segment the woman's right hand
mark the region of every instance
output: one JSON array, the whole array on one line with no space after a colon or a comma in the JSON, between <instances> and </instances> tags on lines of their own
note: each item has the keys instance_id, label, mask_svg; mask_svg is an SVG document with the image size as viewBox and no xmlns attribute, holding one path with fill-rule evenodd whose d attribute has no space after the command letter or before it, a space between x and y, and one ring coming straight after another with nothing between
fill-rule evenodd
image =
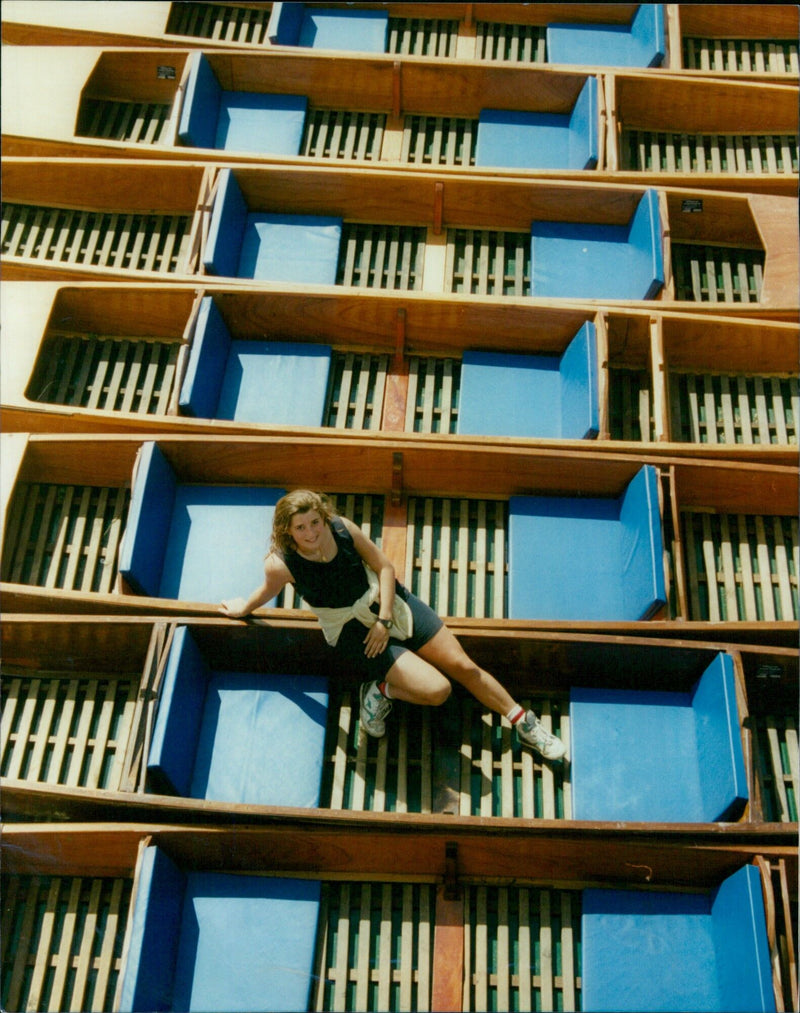
<instances>
[{"instance_id":1,"label":"woman's right hand","mask_svg":"<svg viewBox=\"0 0 800 1013\"><path fill-rule=\"evenodd\" d=\"M242 598L235 598L221 603L218 610L222 614L233 619L243 618L249 614L246 601Z\"/></svg>"}]
</instances>

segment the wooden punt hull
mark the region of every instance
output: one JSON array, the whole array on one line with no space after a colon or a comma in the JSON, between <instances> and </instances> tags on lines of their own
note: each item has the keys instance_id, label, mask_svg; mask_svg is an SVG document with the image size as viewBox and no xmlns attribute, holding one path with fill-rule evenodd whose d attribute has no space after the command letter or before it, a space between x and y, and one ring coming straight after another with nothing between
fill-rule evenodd
<instances>
[{"instance_id":1,"label":"wooden punt hull","mask_svg":"<svg viewBox=\"0 0 800 1013\"><path fill-rule=\"evenodd\" d=\"M204 251L216 171L200 164L9 158L3 162L5 279L188 281L197 277ZM461 175L438 181L413 170L264 167L238 166L232 172L250 212L338 216L355 228L358 223L383 230L399 227L405 243L437 250L426 258L420 276L401 273L389 287L430 291L460 291L458 268L461 244L480 244L487 230L518 237L521 258L529 247L531 223L536 220L627 226L646 189ZM693 302L756 303L760 310L783 312L795 309L800 281L797 265L797 203L790 198L659 187L659 214L666 237L662 236L665 284L658 297L643 304L674 304L675 310ZM700 260L716 265L723 278L723 289L703 289ZM339 266L341 283L370 287L369 276L352 275L344 261ZM492 294L497 279L479 278L476 284L464 280L468 292ZM702 213L687 213L685 200L701 200ZM232 283L253 288L253 279L233 279ZM528 293L520 275L513 290Z\"/></svg>"},{"instance_id":2,"label":"wooden punt hull","mask_svg":"<svg viewBox=\"0 0 800 1013\"><path fill-rule=\"evenodd\" d=\"M223 90L305 95L310 106L297 157L189 147L178 140L178 127L192 56L188 50L111 50L27 46L9 48L4 62L4 156L176 159L218 163L341 159L390 167L404 164L445 176L458 172L477 173L474 150L481 110L498 108L564 115L570 112L589 74L534 66L441 64L408 57L403 61L343 54L334 59L284 52L263 56L206 51L205 58ZM598 163L593 170L514 170L516 176L695 187L699 173L704 189L737 189L793 197L797 189L797 88L789 85L720 81L608 71L598 74ZM37 86L46 87L35 71L44 62L49 68L47 94L36 95ZM498 177L513 172L497 167Z\"/></svg>"},{"instance_id":3,"label":"wooden punt hull","mask_svg":"<svg viewBox=\"0 0 800 1013\"><path fill-rule=\"evenodd\" d=\"M408 293L250 293L222 287L122 287L8 282L3 285L2 327L14 339L3 343L0 406L4 431L77 432L293 433L257 422L196 418L179 411L178 400L201 298L209 295L222 310L234 341L280 334L281 340L318 342L334 351L333 378L322 431L399 431L415 442L437 432L455 437L461 356L474 347L523 353L561 354L582 324L592 322L598 335L599 387L601 398L598 449L639 453L645 448L672 456L719 456L790 465L796 457L797 380L795 354L798 332L795 324L631 310L597 311L591 307L528 306L524 301L484 303L467 312L464 298ZM575 441L557 442L559 449L589 449ZM722 353L729 373L715 380ZM443 385L452 376L449 404Z\"/></svg>"}]
</instances>

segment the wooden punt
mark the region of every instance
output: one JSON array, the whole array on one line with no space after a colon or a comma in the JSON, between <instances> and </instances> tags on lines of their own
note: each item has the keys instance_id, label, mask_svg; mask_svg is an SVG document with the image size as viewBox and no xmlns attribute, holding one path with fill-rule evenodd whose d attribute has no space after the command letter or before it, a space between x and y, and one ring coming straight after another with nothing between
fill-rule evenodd
<instances>
[{"instance_id":1,"label":"wooden punt","mask_svg":"<svg viewBox=\"0 0 800 1013\"><path fill-rule=\"evenodd\" d=\"M676 632L686 620L715 623L720 631L745 623L767 637L792 628L797 618L798 543L796 514L798 476L795 468L744 463L695 461L580 451L568 454L539 448L445 439L414 443L376 434L369 442L344 436L320 437L310 432L302 436L229 437L177 436L154 440L173 468L178 482L287 488L309 486L335 493L341 508L381 543L410 588L421 593L443 613L501 620L505 617L506 502L514 494L619 496L645 463L654 462L662 479L662 519L671 620L665 627ZM2 576L8 611L102 611L207 613L214 603L181 602L125 593L118 576L119 545L127 522L131 479L142 441L139 436L64 436L7 434L3 453L4 501L7 505ZM429 550L446 533L439 555Z\"/></svg>"},{"instance_id":2,"label":"wooden punt","mask_svg":"<svg viewBox=\"0 0 800 1013\"><path fill-rule=\"evenodd\" d=\"M4 700L0 766L6 818L36 820L122 819L156 823L271 822L287 808L167 795L147 778L146 764L167 658L176 628L185 626L212 668L248 672L326 675L331 681L319 811L442 815L534 821L573 821L569 764L563 770L537 761L512 743L509 730L459 690L443 709L399 707L386 738L375 744L358 730L355 678L334 667L319 631L307 623L276 618L268 624L194 618L64 617L9 614L2 627ZM688 692L721 649L733 657L751 800L742 818L747 824L796 823L800 783L797 762L797 651L786 648L574 633L477 631L456 620L452 627L475 661L492 669L516 697L529 702L569 743L571 686Z\"/></svg>"},{"instance_id":3,"label":"wooden punt","mask_svg":"<svg viewBox=\"0 0 800 1013\"><path fill-rule=\"evenodd\" d=\"M570 112L589 74L565 69L487 64L436 63L412 57L400 61L342 54L333 59L280 50L268 56L208 50L203 54L222 90L304 95L309 103L297 158L411 166L443 172L473 169L480 112L497 108L563 115ZM745 189L794 196L797 186L797 87L790 85L698 79L615 70L598 73L598 165L592 170L558 170L559 178L682 183L699 173L705 188ZM192 51L155 49L113 50L20 46L6 48L4 72L3 144L6 157L126 157L156 159L201 158L206 162L289 161L289 156L186 147L177 139ZM50 69L46 88L36 70L44 61ZM544 170L514 170L533 177L555 175Z\"/></svg>"},{"instance_id":4,"label":"wooden punt","mask_svg":"<svg viewBox=\"0 0 800 1013\"><path fill-rule=\"evenodd\" d=\"M178 398L201 298L213 297L234 340L265 338L320 343L334 350L323 429L360 432L399 431L414 439L433 434L456 436L462 355L469 348L560 356L582 324L591 320L598 336L600 419L598 447L640 453L643 448L674 454L725 456L791 465L796 456L798 403L795 324L745 318L637 310L528 305L524 300L484 301L468 311L464 296L369 291L352 293L245 292L216 284L202 287L5 282L0 309L4 333L14 337L2 345L0 408L4 431L267 432L263 424L193 418L179 413Z\"/></svg>"},{"instance_id":5,"label":"wooden punt","mask_svg":"<svg viewBox=\"0 0 800 1013\"><path fill-rule=\"evenodd\" d=\"M123 3L90 3L78 8L68 2L49 4L49 10L15 0L9 0L3 21L3 42L17 45L208 46L210 42L219 48L261 50L272 48L267 33L271 3L181 3L151 2L137 9ZM547 23L568 21L628 25L636 12L636 4L486 4L428 3L422 18L417 4L392 3L379 5L389 14L387 53L395 56L418 55L449 59L523 63L547 62L545 30ZM667 69L763 78L785 78L798 72L798 14L794 5L756 5L666 4L667 53L663 65ZM346 6L326 2L326 8Z\"/></svg>"},{"instance_id":6,"label":"wooden punt","mask_svg":"<svg viewBox=\"0 0 800 1013\"><path fill-rule=\"evenodd\" d=\"M455 818L445 830L421 823L398 839L392 820L364 821L354 834L351 823L332 818L318 819L315 830L294 821L281 830L265 827L214 828L143 824L11 824L3 837L5 924L18 942L14 953L4 947L4 968L15 1009L44 997L49 1009L87 1008L110 1009L127 953L126 941L144 846L158 845L185 871L224 871L322 879L316 972L320 984L311 1009L431 1009L478 1008L481 994L496 993L498 979L489 969L488 952L518 943L490 913L509 901L526 902L531 918L522 961L529 980L505 981L515 999L521 990L521 1009L560 1009L563 995L580 1000L581 980L579 933L582 888L591 884L637 886L644 882L661 889L709 890L742 864L756 864L768 898L768 928L776 957L782 944L793 951L792 913L796 911L796 858L785 838L771 833L747 840L736 832L691 837L658 828L644 837L636 830L527 833L471 831ZM378 902L375 938L396 960L377 963L358 947L359 930L372 922L371 909ZM791 1009L790 972L796 965L790 957L775 974L776 1008ZM53 979L52 968L63 964L69 947L67 967ZM367 998L374 987L386 1001L380 1002Z\"/></svg>"},{"instance_id":7,"label":"wooden punt","mask_svg":"<svg viewBox=\"0 0 800 1013\"><path fill-rule=\"evenodd\" d=\"M627 226L648 188L457 176L440 181L413 170L266 167L236 166L232 171L248 208L255 212L336 216L343 221L336 285L510 296L530 293L530 231L533 220ZM4 183L2 242L6 280L85 279L188 280L200 273L217 171L201 164L10 158L3 161ZM665 283L654 302L734 304L781 312L797 308L797 201L787 197L665 188L657 190L662 231ZM253 287L253 279L234 279L239 284Z\"/></svg>"}]
</instances>

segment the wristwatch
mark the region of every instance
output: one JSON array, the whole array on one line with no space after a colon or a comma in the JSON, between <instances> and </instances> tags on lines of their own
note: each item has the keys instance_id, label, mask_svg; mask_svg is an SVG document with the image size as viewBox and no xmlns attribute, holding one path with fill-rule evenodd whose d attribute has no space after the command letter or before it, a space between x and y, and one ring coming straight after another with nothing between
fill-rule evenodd
<instances>
[{"instance_id":1,"label":"wristwatch","mask_svg":"<svg viewBox=\"0 0 800 1013\"><path fill-rule=\"evenodd\" d=\"M392 619L386 619L379 617L377 621L383 625L387 630L391 630L394 624Z\"/></svg>"}]
</instances>

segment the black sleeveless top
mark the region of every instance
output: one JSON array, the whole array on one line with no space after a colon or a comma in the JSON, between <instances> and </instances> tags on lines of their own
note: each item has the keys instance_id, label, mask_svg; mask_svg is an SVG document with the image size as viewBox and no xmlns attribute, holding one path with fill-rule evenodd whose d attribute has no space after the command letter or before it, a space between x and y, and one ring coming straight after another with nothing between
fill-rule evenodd
<instances>
[{"instance_id":1,"label":"black sleeveless top","mask_svg":"<svg viewBox=\"0 0 800 1013\"><path fill-rule=\"evenodd\" d=\"M305 559L298 552L276 553L284 562L291 573L297 592L311 606L334 608L350 606L364 594L369 585L363 562L355 547L352 536L339 517L334 517L330 524L338 552L330 562L316 562Z\"/></svg>"}]
</instances>

